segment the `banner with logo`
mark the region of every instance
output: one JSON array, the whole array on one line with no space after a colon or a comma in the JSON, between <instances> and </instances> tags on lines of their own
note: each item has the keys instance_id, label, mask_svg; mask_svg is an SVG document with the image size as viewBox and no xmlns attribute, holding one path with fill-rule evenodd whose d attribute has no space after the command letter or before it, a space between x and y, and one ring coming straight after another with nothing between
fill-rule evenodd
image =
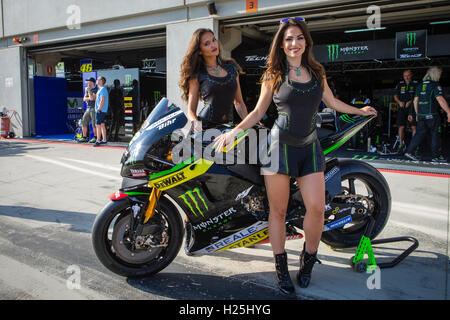
<instances>
[{"instance_id":1,"label":"banner with logo","mask_svg":"<svg viewBox=\"0 0 450 320\"><path fill-rule=\"evenodd\" d=\"M239 52L239 51L235 53L235 58L239 65L243 68L263 68L265 65L268 58L269 50L269 48L261 48L263 49L250 50Z\"/></svg>"},{"instance_id":2,"label":"banner with logo","mask_svg":"<svg viewBox=\"0 0 450 320\"><path fill-rule=\"evenodd\" d=\"M395 54L394 49L394 43L392 39L388 39L386 40L380 40L346 43L340 43L314 46L313 50L316 60L322 63L344 62L357 61L368 61L376 59L393 59Z\"/></svg>"},{"instance_id":3,"label":"banner with logo","mask_svg":"<svg viewBox=\"0 0 450 320\"><path fill-rule=\"evenodd\" d=\"M423 59L427 57L427 30L415 30L417 31L397 32L396 35L396 60Z\"/></svg>"}]
</instances>

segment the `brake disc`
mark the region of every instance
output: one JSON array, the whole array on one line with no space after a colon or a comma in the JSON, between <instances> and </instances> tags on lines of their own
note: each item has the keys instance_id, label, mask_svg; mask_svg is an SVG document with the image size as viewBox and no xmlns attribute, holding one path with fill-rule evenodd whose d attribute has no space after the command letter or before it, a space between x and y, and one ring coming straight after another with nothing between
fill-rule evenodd
<instances>
[{"instance_id":1,"label":"brake disc","mask_svg":"<svg viewBox=\"0 0 450 320\"><path fill-rule=\"evenodd\" d=\"M334 199L338 198L347 205L352 205L350 212L352 216L354 221L365 219L368 215L372 214L374 207L374 202L366 196L360 195L337 195ZM348 212L345 208L335 213L330 213L336 217L332 220L337 220L342 217L348 214ZM332 202L334 206L339 206L340 203Z\"/></svg>"},{"instance_id":2,"label":"brake disc","mask_svg":"<svg viewBox=\"0 0 450 320\"><path fill-rule=\"evenodd\" d=\"M112 237L112 245L118 257L124 261L128 263L135 264L141 264L152 260L158 257L158 256L163 249L163 247L149 246L138 245L136 242L131 241L131 237L129 236L130 230L129 223L129 219L130 218L126 217L116 222L113 232Z\"/></svg>"}]
</instances>

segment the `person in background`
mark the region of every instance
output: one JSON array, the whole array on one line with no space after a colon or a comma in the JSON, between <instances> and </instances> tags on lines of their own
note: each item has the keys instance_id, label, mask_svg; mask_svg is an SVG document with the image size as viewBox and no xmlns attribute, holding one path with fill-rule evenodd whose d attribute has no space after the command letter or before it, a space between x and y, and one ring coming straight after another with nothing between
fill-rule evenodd
<instances>
[{"instance_id":1,"label":"person in background","mask_svg":"<svg viewBox=\"0 0 450 320\"><path fill-rule=\"evenodd\" d=\"M450 122L450 109L442 94L442 88L439 83L442 74L442 70L440 67L432 66L428 70L424 77L422 82L416 89L414 100L414 106L416 113L417 127L416 134L413 138L406 151L405 156L412 160L417 161L418 159L412 154L416 149L429 134L431 137L431 143L432 161L437 162L446 161L440 153L440 135L439 133L440 119L438 111L438 104L447 114L447 122Z\"/></svg>"},{"instance_id":2,"label":"person in background","mask_svg":"<svg viewBox=\"0 0 450 320\"><path fill-rule=\"evenodd\" d=\"M107 113L109 104L109 96L107 88L105 87L106 79L102 76L98 76L97 82L99 89L96 96L96 102L95 106L97 131L97 140L94 145L96 147L103 144L107 143L106 131L105 122L105 117Z\"/></svg>"},{"instance_id":3,"label":"person in background","mask_svg":"<svg viewBox=\"0 0 450 320\"><path fill-rule=\"evenodd\" d=\"M99 88L96 86L96 82L94 78L90 78L86 80L87 84L85 94L83 100L87 103L87 107L81 121L82 129L82 137L76 141L82 143L88 142L91 143L95 143L97 135L96 131L95 114L95 106L96 94ZM92 122L93 138L89 141L88 135L89 122Z\"/></svg>"},{"instance_id":4,"label":"person in background","mask_svg":"<svg viewBox=\"0 0 450 320\"><path fill-rule=\"evenodd\" d=\"M122 112L123 108L123 92L118 79L114 79L114 87L111 89L109 94L110 98L110 109L112 117L111 125L109 131L108 139L118 141L118 135L121 125L121 121L123 116ZM113 137L114 131L115 133Z\"/></svg>"},{"instance_id":5,"label":"person in background","mask_svg":"<svg viewBox=\"0 0 450 320\"><path fill-rule=\"evenodd\" d=\"M413 101L415 93L418 83L416 80L413 80L413 74L411 70L405 70L403 73L403 80L398 83L395 89L394 99L397 103L399 107L398 109L397 116L396 125L398 126L399 148L400 151L404 151L406 149L404 140L405 134L405 127L408 121L411 125L413 137L415 135L417 122L416 123Z\"/></svg>"}]
</instances>

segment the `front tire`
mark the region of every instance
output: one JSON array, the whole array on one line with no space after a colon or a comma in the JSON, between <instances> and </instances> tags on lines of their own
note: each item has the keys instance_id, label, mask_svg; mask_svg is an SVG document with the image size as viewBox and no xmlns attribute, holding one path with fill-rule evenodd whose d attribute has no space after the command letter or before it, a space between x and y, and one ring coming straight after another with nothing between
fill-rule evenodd
<instances>
[{"instance_id":1,"label":"front tire","mask_svg":"<svg viewBox=\"0 0 450 320\"><path fill-rule=\"evenodd\" d=\"M168 240L166 247L155 250L156 254L148 254L146 259L145 253L139 252L140 258L136 262L126 261L122 258L125 249L117 250L117 243L123 239L113 239L112 237L124 236L116 230L124 227L122 226L124 219L128 219L132 213L132 204L128 199L124 199L108 203L97 216L93 226L92 235L92 241L95 253L104 266L113 272L122 276L131 277L140 277L152 275L160 271L169 265L177 255L182 244L184 231L181 218L176 209L168 200L161 198L155 211L155 215L160 215L165 222ZM132 255L134 256L134 253L130 251Z\"/></svg>"}]
</instances>

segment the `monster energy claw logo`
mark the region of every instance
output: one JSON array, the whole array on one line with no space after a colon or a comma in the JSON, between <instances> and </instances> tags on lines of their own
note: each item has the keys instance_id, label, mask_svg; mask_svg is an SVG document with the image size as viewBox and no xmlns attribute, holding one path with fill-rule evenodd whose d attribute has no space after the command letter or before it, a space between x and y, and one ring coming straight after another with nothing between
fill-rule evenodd
<instances>
[{"instance_id":1,"label":"monster energy claw logo","mask_svg":"<svg viewBox=\"0 0 450 320\"><path fill-rule=\"evenodd\" d=\"M203 217L205 215L204 214L201 208L208 210L208 207L200 192L199 188L198 187L189 191L178 197L183 199L186 204L190 209L195 216L197 216L199 212ZM195 194L196 194L198 198L201 201L197 201L196 198Z\"/></svg>"},{"instance_id":2,"label":"monster energy claw logo","mask_svg":"<svg viewBox=\"0 0 450 320\"><path fill-rule=\"evenodd\" d=\"M338 55L339 45L335 44L331 44L333 45L328 45L329 62L330 61L334 61L338 59Z\"/></svg>"},{"instance_id":3,"label":"monster energy claw logo","mask_svg":"<svg viewBox=\"0 0 450 320\"><path fill-rule=\"evenodd\" d=\"M414 32L408 32L410 33L406 33L406 38L407 46L410 47L416 44L416 33Z\"/></svg>"}]
</instances>

